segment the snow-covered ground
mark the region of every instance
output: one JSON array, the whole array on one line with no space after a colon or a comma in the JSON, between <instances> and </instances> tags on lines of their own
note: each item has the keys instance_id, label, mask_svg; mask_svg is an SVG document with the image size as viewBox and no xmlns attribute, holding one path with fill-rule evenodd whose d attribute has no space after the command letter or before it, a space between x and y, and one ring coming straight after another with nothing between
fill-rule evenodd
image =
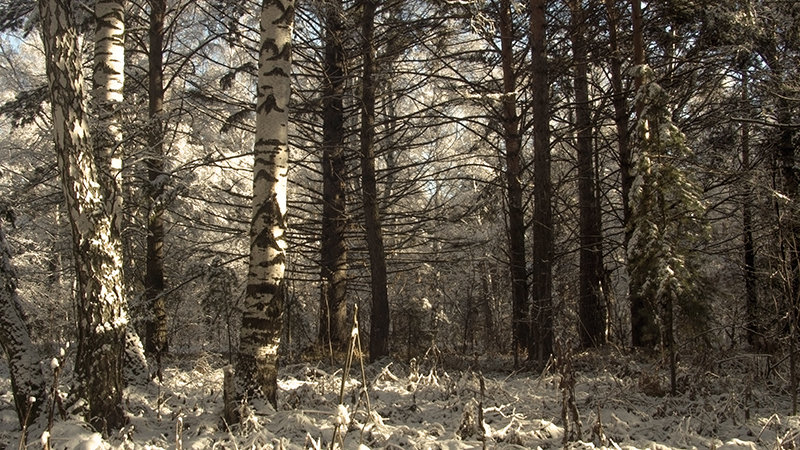
<instances>
[{"instance_id":1,"label":"snow-covered ground","mask_svg":"<svg viewBox=\"0 0 800 450\"><path fill-rule=\"evenodd\" d=\"M130 425L104 440L79 420L57 421L51 432L52 448L186 449L305 448L329 448L332 440L344 449L482 449L561 448L565 431L562 410L561 376L550 368L543 373L501 371L497 369L511 366L511 360L479 361L473 369L459 370L443 367L441 362L424 359L417 365L382 362L366 366L367 396L363 395L362 378L357 361L346 384L343 404L339 400L343 370L323 364L290 364L281 370L278 411L266 410L247 413L243 425L227 428L222 419L222 360L212 354L173 359L165 371L163 383L128 387L124 404L130 415ZM573 448L794 448L800 444L800 419L792 415L788 384L777 372L765 377L753 356L739 355L705 370L685 369L679 373L680 395L663 395L667 376L627 354L576 355L574 362L576 404L580 419L580 439L568 444ZM18 447L17 419L13 409L7 367L0 368L0 449ZM29 448L42 448L38 436L31 436Z\"/></svg>"}]
</instances>

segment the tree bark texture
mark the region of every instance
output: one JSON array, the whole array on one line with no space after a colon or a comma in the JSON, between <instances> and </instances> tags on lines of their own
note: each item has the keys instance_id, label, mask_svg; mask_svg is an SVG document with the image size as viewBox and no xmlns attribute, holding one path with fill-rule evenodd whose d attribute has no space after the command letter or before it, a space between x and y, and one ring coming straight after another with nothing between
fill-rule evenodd
<instances>
[{"instance_id":1,"label":"tree bark texture","mask_svg":"<svg viewBox=\"0 0 800 450\"><path fill-rule=\"evenodd\" d=\"M503 128L505 145L506 181L508 208L508 235L510 273L512 282L512 327L515 350L519 348L527 348L530 323L528 315L529 304L526 255L525 250L525 222L522 195L521 172L521 138L516 98L516 74L513 67L514 63L513 45L514 39L511 5L510 0L501 0L499 23L503 77Z\"/></svg>"},{"instance_id":2,"label":"tree bark texture","mask_svg":"<svg viewBox=\"0 0 800 450\"><path fill-rule=\"evenodd\" d=\"M600 346L606 342L606 320L604 298L602 294L603 264L601 226L601 214L596 194L594 159L594 149L592 143L591 107L589 98L588 75L588 46L586 40L586 13L580 1L570 1L571 19L570 30L574 61L575 124L577 129L578 197L579 207L579 297L578 301L579 319L579 333L581 346L585 348Z\"/></svg>"},{"instance_id":3,"label":"tree bark texture","mask_svg":"<svg viewBox=\"0 0 800 450\"><path fill-rule=\"evenodd\" d=\"M11 263L11 253L3 230L0 225L0 345L8 359L10 378L15 405L21 429L26 429L43 416L46 403L46 387L39 363L41 358L31 340L27 323L17 292L17 282L15 270Z\"/></svg>"},{"instance_id":4,"label":"tree bark texture","mask_svg":"<svg viewBox=\"0 0 800 450\"><path fill-rule=\"evenodd\" d=\"M322 344L330 343L335 349L344 350L348 344L350 328L347 319L346 287L347 279L347 248L345 238L347 219L345 189L344 114L343 107L344 85L344 60L342 16L343 12L341 0L332 0L326 4L326 25L324 71L323 122L322 162L323 168L323 201L321 262L322 288L320 306L320 324L318 340Z\"/></svg>"},{"instance_id":5,"label":"tree bark texture","mask_svg":"<svg viewBox=\"0 0 800 450\"><path fill-rule=\"evenodd\" d=\"M375 68L374 23L376 7L376 0L362 0L362 29L363 49L362 102L360 140L363 202L367 243L370 263L372 305L369 349L371 362L389 354L390 313L387 286L387 271L378 202L375 163L374 135L375 119L375 96L374 73Z\"/></svg>"},{"instance_id":6,"label":"tree bark texture","mask_svg":"<svg viewBox=\"0 0 800 450\"><path fill-rule=\"evenodd\" d=\"M164 150L165 130L163 105L164 101L163 70L164 24L167 4L165 0L150 0L150 21L148 33L149 42L148 51L148 112L149 126L147 132L147 154L145 160L149 184L147 188L148 200L148 209L146 248L145 299L149 313L145 322L145 351L156 358L159 374L161 369L161 355L167 351L167 318L164 294L165 287L164 264L164 192L167 179L164 163Z\"/></svg>"},{"instance_id":7,"label":"tree bark texture","mask_svg":"<svg viewBox=\"0 0 800 450\"><path fill-rule=\"evenodd\" d=\"M94 153L98 175L113 223L112 233L120 234L122 225L122 141L123 137L119 119L123 100L124 66L125 3L121 0L100 0L95 5L95 19L96 23L93 74L92 100L96 117L92 124L92 135L94 139Z\"/></svg>"},{"instance_id":8,"label":"tree bark texture","mask_svg":"<svg viewBox=\"0 0 800 450\"><path fill-rule=\"evenodd\" d=\"M611 54L609 69L612 92L612 102L614 110L614 119L617 137L623 216L623 225L625 229L623 247L627 249L627 244L630 238L630 232L627 225L630 221L630 208L629 197L634 178L632 174L632 158L630 144L630 113L623 81L623 71L622 67L623 58L619 40L619 20L620 14L616 0L606 0L606 8L608 25L609 43Z\"/></svg>"},{"instance_id":9,"label":"tree bark texture","mask_svg":"<svg viewBox=\"0 0 800 450\"><path fill-rule=\"evenodd\" d=\"M253 209L251 221L249 270L244 304L236 374L237 395L239 399L263 399L277 407L277 365L283 318L284 282L287 243L285 239L289 151L288 141L291 59L291 35L294 22L294 0L263 0L260 20L261 43L259 57L253 176Z\"/></svg>"},{"instance_id":10,"label":"tree bark texture","mask_svg":"<svg viewBox=\"0 0 800 450\"><path fill-rule=\"evenodd\" d=\"M61 181L72 230L74 256L78 289L76 301L78 320L78 345L76 373L88 403L90 423L97 429L105 431L123 426L125 418L121 404L123 387L122 368L127 322L127 307L123 293L120 245L113 233L113 220L98 179L86 115L86 97L77 37L71 16L71 6L68 0L40 0L39 5L51 101L55 144Z\"/></svg>"},{"instance_id":11,"label":"tree bark texture","mask_svg":"<svg viewBox=\"0 0 800 450\"><path fill-rule=\"evenodd\" d=\"M554 249L553 238L552 195L550 137L549 122L550 118L549 99L549 73L546 49L546 0L530 0L530 23L532 62L533 104L534 186L534 206L532 230L533 240L533 277L531 327L531 338L529 342L529 357L544 363L553 352L553 319L552 270Z\"/></svg>"},{"instance_id":12,"label":"tree bark texture","mask_svg":"<svg viewBox=\"0 0 800 450\"><path fill-rule=\"evenodd\" d=\"M123 197L122 187L123 135L120 123L120 110L123 101L124 67L125 2L121 0L106 0L95 3L95 41L92 98L95 114L92 124L92 135L94 139L94 157L100 183L107 209L111 215L113 241L118 244L117 252L123 255L123 247L121 235L123 215L122 211ZM134 381L138 383L146 382L150 377L139 336L131 327L127 327L126 350L124 369L125 382Z\"/></svg>"}]
</instances>

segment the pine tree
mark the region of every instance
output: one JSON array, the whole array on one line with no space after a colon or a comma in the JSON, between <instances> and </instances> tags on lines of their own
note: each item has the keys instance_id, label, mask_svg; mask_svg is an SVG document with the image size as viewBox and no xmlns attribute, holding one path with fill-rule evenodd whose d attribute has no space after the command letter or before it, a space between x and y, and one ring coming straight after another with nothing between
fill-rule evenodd
<instances>
[{"instance_id":1,"label":"pine tree","mask_svg":"<svg viewBox=\"0 0 800 450\"><path fill-rule=\"evenodd\" d=\"M641 66L643 83L638 95L642 110L638 125L638 153L635 157L635 178L631 194L631 237L628 248L631 276L631 293L644 301L644 305L657 320L642 331L656 342L660 340L670 358L672 389L675 390L675 314L679 310L684 312L684 317L700 323L707 314L698 289L700 282L698 271L699 260L694 249L707 230L703 222L704 208L701 189L689 176L685 166L692 153L683 134L672 121L666 93L658 84L652 81L652 70L647 66Z\"/></svg>"}]
</instances>

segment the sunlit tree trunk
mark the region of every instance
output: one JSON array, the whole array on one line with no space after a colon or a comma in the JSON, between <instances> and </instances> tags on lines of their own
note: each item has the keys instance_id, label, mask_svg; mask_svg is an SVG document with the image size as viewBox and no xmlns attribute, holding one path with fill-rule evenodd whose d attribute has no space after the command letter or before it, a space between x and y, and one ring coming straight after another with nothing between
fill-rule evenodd
<instances>
[{"instance_id":1,"label":"sunlit tree trunk","mask_svg":"<svg viewBox=\"0 0 800 450\"><path fill-rule=\"evenodd\" d=\"M580 242L579 259L579 333L581 346L585 348L602 345L606 340L606 323L605 308L601 285L603 274L603 264L600 208L596 196L594 157L594 149L592 143L591 109L589 97L588 74L588 48L585 34L587 30L586 13L580 0L571 0L569 4L571 12L571 24L570 28L574 62L573 71L575 99L575 125L577 129L578 195L579 209L579 238Z\"/></svg>"},{"instance_id":2,"label":"sunlit tree trunk","mask_svg":"<svg viewBox=\"0 0 800 450\"><path fill-rule=\"evenodd\" d=\"M516 75L514 69L513 44L514 40L510 0L501 0L499 24L503 78L503 127L505 144L506 182L508 204L509 260L512 285L512 327L515 350L515 356L518 349L527 347L529 335L527 266L525 251L525 224L522 198L521 169L521 137L519 127L520 120L517 113L516 90Z\"/></svg>"},{"instance_id":3,"label":"sunlit tree trunk","mask_svg":"<svg viewBox=\"0 0 800 450\"><path fill-rule=\"evenodd\" d=\"M126 305L122 285L122 262L119 242L113 232L113 218L99 183L86 115L86 97L77 36L72 20L70 3L66 0L41 0L39 4L52 111L55 146L62 185L73 236L73 250L78 288L76 303L78 318L78 350L75 370L88 403L90 423L97 429L106 430L121 427L126 421L122 407L123 378L121 373L127 323Z\"/></svg>"},{"instance_id":4,"label":"sunlit tree trunk","mask_svg":"<svg viewBox=\"0 0 800 450\"><path fill-rule=\"evenodd\" d=\"M277 363L283 319L284 281L286 257L285 219L286 215L289 151L288 140L291 58L291 35L294 22L294 0L263 0L260 20L261 40L259 58L253 176L253 208L251 221L249 270L244 304L236 374L237 394L238 398L263 399L277 407Z\"/></svg>"},{"instance_id":5,"label":"sunlit tree trunk","mask_svg":"<svg viewBox=\"0 0 800 450\"><path fill-rule=\"evenodd\" d=\"M164 276L164 189L167 179L164 164L164 150L165 130L163 105L164 101L163 69L164 24L167 4L165 0L150 0L148 63L148 112L149 126L147 132L147 141L148 147L145 161L149 184L146 189L148 196L148 207L146 249L146 267L144 287L148 314L145 323L145 351L155 357L159 374L161 370L161 355L167 351L167 318L164 294L165 285Z\"/></svg>"},{"instance_id":6,"label":"sunlit tree trunk","mask_svg":"<svg viewBox=\"0 0 800 450\"><path fill-rule=\"evenodd\" d=\"M30 338L27 322L18 297L16 274L11 262L11 254L2 228L0 225L0 344L7 358L14 401L21 428L25 429L41 417L44 411L46 387L39 363L41 358Z\"/></svg>"},{"instance_id":7,"label":"sunlit tree trunk","mask_svg":"<svg viewBox=\"0 0 800 450\"><path fill-rule=\"evenodd\" d=\"M92 135L94 139L94 154L98 171L98 175L113 223L112 233L121 233L122 207L122 130L118 121L123 99L124 69L124 2L119 0L102 0L96 2L95 9L96 20L92 98L95 114L92 126Z\"/></svg>"},{"instance_id":8,"label":"sunlit tree trunk","mask_svg":"<svg viewBox=\"0 0 800 450\"><path fill-rule=\"evenodd\" d=\"M349 327L347 323L346 287L347 277L347 249L345 239L345 232L347 223L345 189L344 117L343 105L344 87L344 53L343 46L342 5L341 0L335 0L326 4L326 24L324 68L323 123L322 161L323 167L323 202L321 260L321 273L323 283L321 289L319 341L322 344L330 343L333 348L344 349L349 339Z\"/></svg>"},{"instance_id":9,"label":"sunlit tree trunk","mask_svg":"<svg viewBox=\"0 0 800 450\"><path fill-rule=\"evenodd\" d=\"M111 232L119 254L123 254L121 236L123 215L122 210L122 166L123 154L122 143L123 137L119 119L123 100L124 68L124 16L125 2L120 0L106 0L95 3L95 15L96 19L92 98L95 114L92 124L92 135L94 139L94 155L100 184L112 222ZM144 382L150 377L139 336L132 327L127 327L126 350L124 369L126 381Z\"/></svg>"},{"instance_id":10,"label":"sunlit tree trunk","mask_svg":"<svg viewBox=\"0 0 800 450\"><path fill-rule=\"evenodd\" d=\"M374 73L375 60L374 37L374 24L376 5L376 0L362 0L363 73L362 78L362 105L360 139L363 200L366 234L370 265L372 303L369 350L372 361L389 354L389 339L390 313L387 286L387 272L378 201L375 168L374 132L375 122L375 96Z\"/></svg>"},{"instance_id":11,"label":"sunlit tree trunk","mask_svg":"<svg viewBox=\"0 0 800 450\"><path fill-rule=\"evenodd\" d=\"M552 195L549 117L549 73L546 49L546 0L530 0L530 30L531 36L533 99L532 113L533 117L534 175L534 206L532 230L533 238L533 277L531 327L531 338L529 342L529 357L544 363L553 352L553 302L552 295L553 237Z\"/></svg>"}]
</instances>

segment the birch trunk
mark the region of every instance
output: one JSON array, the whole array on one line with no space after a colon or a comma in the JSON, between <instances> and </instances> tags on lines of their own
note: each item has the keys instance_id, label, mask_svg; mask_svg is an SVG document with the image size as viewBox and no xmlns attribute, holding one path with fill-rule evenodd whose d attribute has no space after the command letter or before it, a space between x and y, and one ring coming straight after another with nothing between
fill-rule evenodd
<instances>
[{"instance_id":1,"label":"birch trunk","mask_svg":"<svg viewBox=\"0 0 800 450\"><path fill-rule=\"evenodd\" d=\"M283 321L284 279L286 260L285 224L288 174L288 127L290 91L291 53L291 37L294 20L294 0L264 0L260 20L261 41L259 57L259 70L256 112L256 141L254 146L253 189L253 211L251 220L249 272L244 306L236 375L238 398L263 399L277 407L277 362Z\"/></svg>"},{"instance_id":2,"label":"birch trunk","mask_svg":"<svg viewBox=\"0 0 800 450\"><path fill-rule=\"evenodd\" d=\"M92 99L95 113L92 130L94 141L94 156L100 185L106 205L111 217L111 235L118 254L123 255L121 235L122 225L122 168L123 152L122 145L123 135L120 123L120 110L123 104L124 66L125 2L121 0L103 0L95 3L95 16L96 20ZM130 326L126 331L126 335L124 374L127 381L146 382L150 377L139 337Z\"/></svg>"},{"instance_id":3,"label":"birch trunk","mask_svg":"<svg viewBox=\"0 0 800 450\"><path fill-rule=\"evenodd\" d=\"M21 429L26 429L43 415L46 402L46 385L39 364L41 358L30 338L27 322L18 297L16 274L11 262L11 255L2 227L0 227L0 345L7 356L15 405Z\"/></svg>"},{"instance_id":4,"label":"birch trunk","mask_svg":"<svg viewBox=\"0 0 800 450\"><path fill-rule=\"evenodd\" d=\"M95 428L105 431L122 426L126 422L122 407L123 378L121 373L127 323L126 306L122 288L122 264L118 237L113 234L113 219L98 178L86 115L86 97L77 37L71 16L70 0L39 0L39 11L41 20L52 111L55 145L61 181L72 230L74 257L78 289L76 296L78 320L78 345L76 372L89 408L88 419Z\"/></svg>"}]
</instances>

